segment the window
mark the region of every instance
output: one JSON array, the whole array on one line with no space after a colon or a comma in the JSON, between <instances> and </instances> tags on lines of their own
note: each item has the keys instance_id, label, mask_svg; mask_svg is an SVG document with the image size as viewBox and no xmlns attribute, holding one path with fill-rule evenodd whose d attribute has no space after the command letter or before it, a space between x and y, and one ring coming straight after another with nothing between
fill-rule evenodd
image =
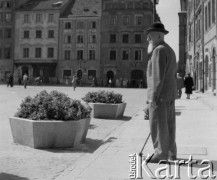
<instances>
[{"instance_id":1,"label":"window","mask_svg":"<svg viewBox=\"0 0 217 180\"><path fill-rule=\"evenodd\" d=\"M23 58L29 58L29 48L23 48Z\"/></svg>"},{"instance_id":2,"label":"window","mask_svg":"<svg viewBox=\"0 0 217 180\"><path fill-rule=\"evenodd\" d=\"M142 34L135 34L135 43L141 43L142 41Z\"/></svg>"},{"instance_id":3,"label":"window","mask_svg":"<svg viewBox=\"0 0 217 180\"><path fill-rule=\"evenodd\" d=\"M48 17L48 22L54 22L54 14L49 14Z\"/></svg>"},{"instance_id":4,"label":"window","mask_svg":"<svg viewBox=\"0 0 217 180\"><path fill-rule=\"evenodd\" d=\"M110 55L110 60L116 60L116 50L110 50L110 54L109 57Z\"/></svg>"},{"instance_id":5,"label":"window","mask_svg":"<svg viewBox=\"0 0 217 180\"><path fill-rule=\"evenodd\" d=\"M135 18L135 24L138 25L142 25L142 15L136 15Z\"/></svg>"},{"instance_id":6,"label":"window","mask_svg":"<svg viewBox=\"0 0 217 180\"><path fill-rule=\"evenodd\" d=\"M79 60L83 60L83 50L77 50L77 59Z\"/></svg>"},{"instance_id":7,"label":"window","mask_svg":"<svg viewBox=\"0 0 217 180\"><path fill-rule=\"evenodd\" d=\"M207 5L205 8L205 32L208 28L208 18Z\"/></svg>"},{"instance_id":8,"label":"window","mask_svg":"<svg viewBox=\"0 0 217 180\"><path fill-rule=\"evenodd\" d=\"M110 19L110 23L111 25L115 25L116 23L116 17L114 16L113 15Z\"/></svg>"},{"instance_id":9,"label":"window","mask_svg":"<svg viewBox=\"0 0 217 180\"><path fill-rule=\"evenodd\" d=\"M110 34L110 43L116 43L116 34Z\"/></svg>"},{"instance_id":10,"label":"window","mask_svg":"<svg viewBox=\"0 0 217 180\"><path fill-rule=\"evenodd\" d=\"M71 23L69 22L65 22L65 29L71 29Z\"/></svg>"},{"instance_id":11,"label":"window","mask_svg":"<svg viewBox=\"0 0 217 180\"><path fill-rule=\"evenodd\" d=\"M6 47L4 50L4 58L6 59L10 59L11 57L11 48L10 47Z\"/></svg>"},{"instance_id":12,"label":"window","mask_svg":"<svg viewBox=\"0 0 217 180\"><path fill-rule=\"evenodd\" d=\"M216 13L215 9L215 5L216 7L215 2L217 0L212 0L212 23L215 23L215 11Z\"/></svg>"},{"instance_id":13,"label":"window","mask_svg":"<svg viewBox=\"0 0 217 180\"><path fill-rule=\"evenodd\" d=\"M70 60L71 52L70 50L65 50L64 53L64 59L66 60Z\"/></svg>"},{"instance_id":14,"label":"window","mask_svg":"<svg viewBox=\"0 0 217 180\"><path fill-rule=\"evenodd\" d=\"M122 60L129 60L129 50L123 50L122 53Z\"/></svg>"},{"instance_id":15,"label":"window","mask_svg":"<svg viewBox=\"0 0 217 180\"><path fill-rule=\"evenodd\" d=\"M35 58L41 58L41 48L35 48Z\"/></svg>"},{"instance_id":16,"label":"window","mask_svg":"<svg viewBox=\"0 0 217 180\"><path fill-rule=\"evenodd\" d=\"M42 22L42 14L36 14L36 23L38 23Z\"/></svg>"},{"instance_id":17,"label":"window","mask_svg":"<svg viewBox=\"0 0 217 180\"><path fill-rule=\"evenodd\" d=\"M208 27L211 27L211 4L212 3L208 2Z\"/></svg>"},{"instance_id":18,"label":"window","mask_svg":"<svg viewBox=\"0 0 217 180\"><path fill-rule=\"evenodd\" d=\"M52 47L48 47L48 52L47 57L49 58L53 58L54 56L54 48Z\"/></svg>"},{"instance_id":19,"label":"window","mask_svg":"<svg viewBox=\"0 0 217 180\"><path fill-rule=\"evenodd\" d=\"M5 38L10 39L8 38L12 38L12 29L10 28L5 28Z\"/></svg>"},{"instance_id":20,"label":"window","mask_svg":"<svg viewBox=\"0 0 217 180\"><path fill-rule=\"evenodd\" d=\"M65 38L65 43L67 44L71 43L71 36L70 35L66 35Z\"/></svg>"},{"instance_id":21,"label":"window","mask_svg":"<svg viewBox=\"0 0 217 180\"><path fill-rule=\"evenodd\" d=\"M6 1L5 7L7 8L11 8L12 6L12 2L8 1L7 3Z\"/></svg>"},{"instance_id":22,"label":"window","mask_svg":"<svg viewBox=\"0 0 217 180\"><path fill-rule=\"evenodd\" d=\"M26 39L30 38L29 37L29 31L28 30L24 30L23 38Z\"/></svg>"},{"instance_id":23,"label":"window","mask_svg":"<svg viewBox=\"0 0 217 180\"><path fill-rule=\"evenodd\" d=\"M0 47L0 60L2 57L2 51Z\"/></svg>"},{"instance_id":24,"label":"window","mask_svg":"<svg viewBox=\"0 0 217 180\"><path fill-rule=\"evenodd\" d=\"M68 79L70 78L72 74L71 75L71 70L63 70L63 78Z\"/></svg>"},{"instance_id":25,"label":"window","mask_svg":"<svg viewBox=\"0 0 217 180\"><path fill-rule=\"evenodd\" d=\"M96 56L95 58L96 52L95 50L89 50L89 60L95 60Z\"/></svg>"},{"instance_id":26,"label":"window","mask_svg":"<svg viewBox=\"0 0 217 180\"><path fill-rule=\"evenodd\" d=\"M77 22L77 29L84 29L84 22Z\"/></svg>"},{"instance_id":27,"label":"window","mask_svg":"<svg viewBox=\"0 0 217 180\"><path fill-rule=\"evenodd\" d=\"M137 61L142 60L142 50L135 50L134 57L135 60Z\"/></svg>"},{"instance_id":28,"label":"window","mask_svg":"<svg viewBox=\"0 0 217 180\"><path fill-rule=\"evenodd\" d=\"M83 43L83 35L78 35L77 38L77 43Z\"/></svg>"},{"instance_id":29,"label":"window","mask_svg":"<svg viewBox=\"0 0 217 180\"><path fill-rule=\"evenodd\" d=\"M42 31L40 30L36 30L36 38L42 38Z\"/></svg>"},{"instance_id":30,"label":"window","mask_svg":"<svg viewBox=\"0 0 217 180\"><path fill-rule=\"evenodd\" d=\"M3 37L3 31L4 30L0 29L0 39L4 38Z\"/></svg>"},{"instance_id":31,"label":"window","mask_svg":"<svg viewBox=\"0 0 217 180\"><path fill-rule=\"evenodd\" d=\"M54 38L54 30L48 30L48 38Z\"/></svg>"},{"instance_id":32,"label":"window","mask_svg":"<svg viewBox=\"0 0 217 180\"><path fill-rule=\"evenodd\" d=\"M129 43L129 34L123 34L122 37L122 42L125 43Z\"/></svg>"},{"instance_id":33,"label":"window","mask_svg":"<svg viewBox=\"0 0 217 180\"><path fill-rule=\"evenodd\" d=\"M89 38L89 42L92 43L96 43L96 35L90 35Z\"/></svg>"},{"instance_id":34,"label":"window","mask_svg":"<svg viewBox=\"0 0 217 180\"><path fill-rule=\"evenodd\" d=\"M30 15L28 14L24 14L24 23L29 23L30 21Z\"/></svg>"},{"instance_id":35,"label":"window","mask_svg":"<svg viewBox=\"0 0 217 180\"><path fill-rule=\"evenodd\" d=\"M0 12L0 22L4 21L3 20L3 13Z\"/></svg>"},{"instance_id":36,"label":"window","mask_svg":"<svg viewBox=\"0 0 217 180\"><path fill-rule=\"evenodd\" d=\"M129 16L124 16L123 19L123 25L129 25Z\"/></svg>"},{"instance_id":37,"label":"window","mask_svg":"<svg viewBox=\"0 0 217 180\"><path fill-rule=\"evenodd\" d=\"M92 77L96 77L96 70L88 70L88 79L91 80L94 78Z\"/></svg>"},{"instance_id":38,"label":"window","mask_svg":"<svg viewBox=\"0 0 217 180\"><path fill-rule=\"evenodd\" d=\"M5 21L7 22L11 22L12 20L12 14L10 13L5 13Z\"/></svg>"},{"instance_id":39,"label":"window","mask_svg":"<svg viewBox=\"0 0 217 180\"><path fill-rule=\"evenodd\" d=\"M92 29L96 29L96 22L94 21L91 22L91 27Z\"/></svg>"}]
</instances>

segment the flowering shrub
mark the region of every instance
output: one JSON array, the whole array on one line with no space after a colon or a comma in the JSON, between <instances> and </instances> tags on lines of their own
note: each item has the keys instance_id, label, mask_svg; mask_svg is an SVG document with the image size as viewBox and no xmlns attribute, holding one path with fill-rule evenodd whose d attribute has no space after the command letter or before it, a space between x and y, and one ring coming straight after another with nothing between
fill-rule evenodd
<instances>
[{"instance_id":1,"label":"flowering shrub","mask_svg":"<svg viewBox=\"0 0 217 180\"><path fill-rule=\"evenodd\" d=\"M46 91L42 91L34 97L32 98L29 96L24 99L20 105L20 107L15 115L16 117L32 119L33 120L60 120L62 121L77 120L90 117L91 110L90 106L81 103L81 101L77 100L70 99L68 96L63 93L55 91L50 91L52 92L48 93Z\"/></svg>"},{"instance_id":2,"label":"flowering shrub","mask_svg":"<svg viewBox=\"0 0 217 180\"><path fill-rule=\"evenodd\" d=\"M103 103L118 104L123 102L122 99L122 95L118 93L114 93L113 91L99 91L95 92L89 92L81 99L85 101L85 102L96 103Z\"/></svg>"}]
</instances>

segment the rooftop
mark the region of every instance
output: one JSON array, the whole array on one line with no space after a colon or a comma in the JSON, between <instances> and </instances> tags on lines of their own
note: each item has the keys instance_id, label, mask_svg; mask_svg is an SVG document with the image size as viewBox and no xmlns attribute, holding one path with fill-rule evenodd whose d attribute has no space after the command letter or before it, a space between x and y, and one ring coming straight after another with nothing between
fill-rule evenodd
<instances>
[{"instance_id":1,"label":"rooftop","mask_svg":"<svg viewBox=\"0 0 217 180\"><path fill-rule=\"evenodd\" d=\"M37 10L57 10L64 6L69 0L30 0L28 1L24 4L21 6L20 7L18 10L24 10L28 11Z\"/></svg>"}]
</instances>

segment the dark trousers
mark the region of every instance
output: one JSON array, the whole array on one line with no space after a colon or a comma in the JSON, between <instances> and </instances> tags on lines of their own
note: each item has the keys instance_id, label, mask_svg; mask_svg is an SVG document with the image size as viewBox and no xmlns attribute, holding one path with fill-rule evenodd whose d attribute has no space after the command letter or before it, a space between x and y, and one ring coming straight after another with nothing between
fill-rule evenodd
<instances>
[{"instance_id":1,"label":"dark trousers","mask_svg":"<svg viewBox=\"0 0 217 180\"><path fill-rule=\"evenodd\" d=\"M177 155L177 151L175 139L176 129L175 108L175 101L171 101L173 102L159 102L156 107L149 106L149 112L150 130L154 148L155 152L154 151L155 156L159 157L160 158L168 158L168 156L175 156Z\"/></svg>"}]
</instances>

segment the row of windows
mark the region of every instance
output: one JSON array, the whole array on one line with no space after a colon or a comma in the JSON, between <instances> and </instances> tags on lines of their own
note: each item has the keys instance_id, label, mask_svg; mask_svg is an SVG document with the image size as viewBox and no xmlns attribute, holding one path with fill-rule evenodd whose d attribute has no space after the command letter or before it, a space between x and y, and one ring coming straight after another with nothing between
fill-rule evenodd
<instances>
[{"instance_id":1,"label":"row of windows","mask_svg":"<svg viewBox=\"0 0 217 180\"><path fill-rule=\"evenodd\" d=\"M68 69L64 69L63 72L63 78L66 79L72 78L72 70ZM97 71L95 70L87 70L88 78L90 80L94 79L93 78L93 77L97 77L96 76Z\"/></svg>"},{"instance_id":2,"label":"row of windows","mask_svg":"<svg viewBox=\"0 0 217 180\"><path fill-rule=\"evenodd\" d=\"M80 21L76 23L76 28L79 29L85 29L85 23ZM96 21L93 21L89 22L89 27L88 28L92 29L96 29L97 25ZM65 22L64 24L64 28L67 29L71 29L72 27L72 23L70 22Z\"/></svg>"},{"instance_id":3,"label":"row of windows","mask_svg":"<svg viewBox=\"0 0 217 180\"><path fill-rule=\"evenodd\" d=\"M12 2L10 1L6 1L4 2L0 2L0 8L11 8L12 6Z\"/></svg>"},{"instance_id":4,"label":"row of windows","mask_svg":"<svg viewBox=\"0 0 217 180\"><path fill-rule=\"evenodd\" d=\"M5 39L9 39L12 38L12 29L10 28L3 28L5 29L0 29L0 39L3 39L4 36ZM4 31L3 32L3 30L4 30Z\"/></svg>"},{"instance_id":5,"label":"row of windows","mask_svg":"<svg viewBox=\"0 0 217 180\"><path fill-rule=\"evenodd\" d=\"M143 25L142 19L142 15L135 15L134 20L134 26L135 25ZM124 15L122 18L122 24L124 25L128 25L133 24L133 23L130 22L130 16ZM110 25L119 25L119 22L117 20L117 16L111 16L109 22Z\"/></svg>"},{"instance_id":6,"label":"row of windows","mask_svg":"<svg viewBox=\"0 0 217 180\"><path fill-rule=\"evenodd\" d=\"M30 30L24 30L23 33L23 38L25 39L29 39L30 37ZM35 30L35 38L42 38L42 30ZM54 30L48 30L47 33L47 37L50 38L54 38Z\"/></svg>"},{"instance_id":7,"label":"row of windows","mask_svg":"<svg viewBox=\"0 0 217 180\"><path fill-rule=\"evenodd\" d=\"M121 51L122 55L121 53L121 59L124 60L130 60L130 50L128 49L126 49ZM134 60L139 61L143 60L142 59L142 51L141 49L138 49L134 50ZM113 61L116 60L117 60L117 50L109 50L109 60ZM76 53L76 59L79 60L83 60L84 58L84 50L77 50ZM96 50L89 50L89 53L88 54L89 60L96 60ZM65 50L64 53L64 59L66 60L70 60L71 58L71 50Z\"/></svg>"},{"instance_id":8,"label":"row of windows","mask_svg":"<svg viewBox=\"0 0 217 180\"><path fill-rule=\"evenodd\" d=\"M12 13L6 12L8 13L4 13L0 12L0 22L11 22L12 20Z\"/></svg>"},{"instance_id":9,"label":"row of windows","mask_svg":"<svg viewBox=\"0 0 217 180\"><path fill-rule=\"evenodd\" d=\"M49 22L54 22L54 14L48 14L48 18L47 16L46 19L43 19L43 16L45 15L41 14L36 14L35 17L35 22L38 23L43 23L43 20L47 20ZM23 21L25 23L30 23L31 22L30 15L31 14L24 14Z\"/></svg>"},{"instance_id":10,"label":"row of windows","mask_svg":"<svg viewBox=\"0 0 217 180\"><path fill-rule=\"evenodd\" d=\"M122 43L130 43L130 34L128 33L123 33L122 36ZM135 33L134 36L134 42L137 43L142 43L142 33ZM109 37L109 42L112 43L117 43L117 34L110 34Z\"/></svg>"},{"instance_id":11,"label":"row of windows","mask_svg":"<svg viewBox=\"0 0 217 180\"><path fill-rule=\"evenodd\" d=\"M3 49L0 48L0 59L5 58L3 59L8 59L12 58L11 54L12 56L12 51L11 47L6 47Z\"/></svg>"},{"instance_id":12,"label":"row of windows","mask_svg":"<svg viewBox=\"0 0 217 180\"><path fill-rule=\"evenodd\" d=\"M147 2L142 3L140 2L136 2L128 1L130 2L125 3L127 2L109 2L105 4L105 9L147 9L151 8L151 4Z\"/></svg>"},{"instance_id":13,"label":"row of windows","mask_svg":"<svg viewBox=\"0 0 217 180\"><path fill-rule=\"evenodd\" d=\"M89 50L88 55L88 59L91 60L96 60L96 50ZM79 60L83 60L84 58L84 50L77 50L76 55L76 59ZM65 50L64 53L64 60L69 60L73 59L71 57L71 50Z\"/></svg>"},{"instance_id":14,"label":"row of windows","mask_svg":"<svg viewBox=\"0 0 217 180\"><path fill-rule=\"evenodd\" d=\"M70 35L66 35L64 38L64 43L67 44L71 43L72 41L72 36ZM77 35L76 40L76 42L80 44L83 43L84 43L84 36L82 35ZM89 35L89 41L87 42L95 44L96 42L96 35Z\"/></svg>"},{"instance_id":15,"label":"row of windows","mask_svg":"<svg viewBox=\"0 0 217 180\"><path fill-rule=\"evenodd\" d=\"M52 47L48 47L47 50L47 58L54 58L54 48ZM35 58L42 58L42 48L38 47L36 48L35 49ZM30 56L30 48L26 47L24 48L23 49L23 58L29 58Z\"/></svg>"}]
</instances>

